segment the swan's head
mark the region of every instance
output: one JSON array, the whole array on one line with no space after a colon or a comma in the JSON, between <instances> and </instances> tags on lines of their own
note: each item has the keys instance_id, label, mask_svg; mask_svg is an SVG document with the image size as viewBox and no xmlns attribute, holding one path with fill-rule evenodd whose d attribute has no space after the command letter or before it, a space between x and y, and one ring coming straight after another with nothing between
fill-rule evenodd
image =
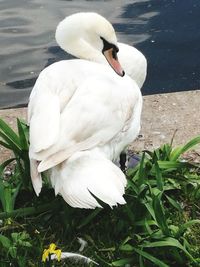
<instances>
[{"instance_id":1,"label":"swan's head","mask_svg":"<svg viewBox=\"0 0 200 267\"><path fill-rule=\"evenodd\" d=\"M84 13L77 13L67 17L62 21L59 24L56 31L56 39L58 43L64 50L73 55L77 57L95 61L100 62L102 61L102 55L104 56L110 65L118 75L123 76L124 72L118 60L117 54L119 50L118 48L116 35L113 27L105 18L98 14L90 12Z\"/></svg>"}]
</instances>

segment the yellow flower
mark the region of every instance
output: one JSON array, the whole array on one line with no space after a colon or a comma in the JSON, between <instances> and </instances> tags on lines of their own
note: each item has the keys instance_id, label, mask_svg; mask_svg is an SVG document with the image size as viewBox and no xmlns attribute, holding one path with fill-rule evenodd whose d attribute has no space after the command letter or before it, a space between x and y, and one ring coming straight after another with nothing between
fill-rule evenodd
<instances>
[{"instance_id":1,"label":"yellow flower","mask_svg":"<svg viewBox=\"0 0 200 267\"><path fill-rule=\"evenodd\" d=\"M44 249L42 257L42 261L45 262L46 262L46 261L49 256L49 255L54 254L57 256L57 260L60 261L61 259L61 251L60 249L56 249L56 245L53 243L50 244L48 249Z\"/></svg>"}]
</instances>

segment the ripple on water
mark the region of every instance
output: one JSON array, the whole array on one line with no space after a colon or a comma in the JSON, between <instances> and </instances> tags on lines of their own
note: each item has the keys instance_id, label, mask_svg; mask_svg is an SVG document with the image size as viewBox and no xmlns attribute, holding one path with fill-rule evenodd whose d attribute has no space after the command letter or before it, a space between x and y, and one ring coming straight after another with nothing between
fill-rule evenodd
<instances>
[{"instance_id":1,"label":"ripple on water","mask_svg":"<svg viewBox=\"0 0 200 267\"><path fill-rule=\"evenodd\" d=\"M37 0L17 0L13 1L1 0L0 6L0 107L23 105L27 103L29 94L37 76L44 67L54 62L65 58L69 58L62 50L57 47L54 36L56 25L66 16L73 13L81 11L94 11L98 12L110 20L116 29L119 40L134 45L142 51L147 56L148 62L148 75L147 80L142 90L144 94L160 93L178 90L198 89L200 81L200 68L199 47L200 39L199 24L200 0L184 0L180 1L170 0L156 1L158 0L127 0L123 1L119 0L101 1L97 0L91 1Z\"/></svg>"}]
</instances>

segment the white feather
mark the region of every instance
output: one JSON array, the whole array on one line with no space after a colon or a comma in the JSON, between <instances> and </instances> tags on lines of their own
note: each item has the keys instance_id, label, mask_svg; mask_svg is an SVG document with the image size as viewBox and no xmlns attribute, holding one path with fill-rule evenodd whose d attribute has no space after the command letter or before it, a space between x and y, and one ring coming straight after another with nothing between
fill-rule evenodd
<instances>
[{"instance_id":1,"label":"white feather","mask_svg":"<svg viewBox=\"0 0 200 267\"><path fill-rule=\"evenodd\" d=\"M38 196L41 190L42 186L42 180L41 173L38 172L38 164L39 164L36 160L32 159L30 159L30 171L32 183L34 189L37 195Z\"/></svg>"},{"instance_id":2,"label":"white feather","mask_svg":"<svg viewBox=\"0 0 200 267\"><path fill-rule=\"evenodd\" d=\"M52 169L50 177L56 192L62 195L66 202L73 207L86 208L90 208L101 207L93 195L99 199L112 207L118 204L125 204L125 200L122 196L124 193L124 189L126 185L126 180L125 176L121 170L109 160L105 158L102 154L95 150L91 151L84 152L78 152L76 153L66 161L56 167Z\"/></svg>"},{"instance_id":3,"label":"white feather","mask_svg":"<svg viewBox=\"0 0 200 267\"><path fill-rule=\"evenodd\" d=\"M79 251L82 252L84 250L88 243L87 242L87 241L82 238L78 237L77 239L80 245Z\"/></svg>"},{"instance_id":4,"label":"white feather","mask_svg":"<svg viewBox=\"0 0 200 267\"><path fill-rule=\"evenodd\" d=\"M76 261L81 261L87 263L87 264L92 263L96 265L100 265L98 263L87 257L79 254L77 253L66 252L62 252L61 255L61 260L67 259L71 258L69 259L73 259L73 261L78 262ZM51 258L51 260L57 259L57 255L54 254L50 256Z\"/></svg>"}]
</instances>

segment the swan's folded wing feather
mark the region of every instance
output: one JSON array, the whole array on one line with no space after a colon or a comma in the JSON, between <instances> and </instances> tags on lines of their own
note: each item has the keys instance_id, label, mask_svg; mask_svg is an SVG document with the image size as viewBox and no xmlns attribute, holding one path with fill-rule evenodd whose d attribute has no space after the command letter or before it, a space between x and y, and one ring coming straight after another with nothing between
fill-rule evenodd
<instances>
[{"instance_id":1,"label":"swan's folded wing feather","mask_svg":"<svg viewBox=\"0 0 200 267\"><path fill-rule=\"evenodd\" d=\"M44 92L46 93L41 93L31 98L28 109L29 109L29 114L30 136L30 158L32 153L37 153L48 148L53 145L56 141L58 137L60 124L60 108L59 99L57 95L51 93Z\"/></svg>"},{"instance_id":2,"label":"swan's folded wing feather","mask_svg":"<svg viewBox=\"0 0 200 267\"><path fill-rule=\"evenodd\" d=\"M119 93L113 84L108 83L108 81L96 80L94 85L90 79L90 83L85 83L82 88L78 89L64 110L61 116L61 130L58 143L47 151L40 154L40 158L41 162L38 167L41 172L53 167L70 157L74 152L90 149L96 146L103 146L121 131L127 118L127 110L131 108L126 105L134 105L133 99L127 98L130 103L122 103L124 99L115 94L123 94L123 90Z\"/></svg>"}]
</instances>

